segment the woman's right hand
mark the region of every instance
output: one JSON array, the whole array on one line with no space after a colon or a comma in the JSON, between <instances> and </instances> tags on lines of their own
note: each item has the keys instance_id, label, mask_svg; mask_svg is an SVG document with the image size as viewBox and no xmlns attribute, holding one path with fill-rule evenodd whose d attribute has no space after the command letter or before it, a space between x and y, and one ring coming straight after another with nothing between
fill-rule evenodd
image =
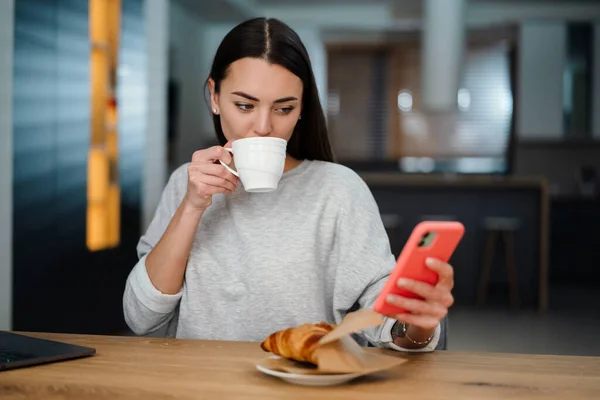
<instances>
[{"instance_id":1,"label":"woman's right hand","mask_svg":"<svg viewBox=\"0 0 600 400\"><path fill-rule=\"evenodd\" d=\"M215 146L210 148L197 151L193 154L191 162L188 167L188 177L187 190L185 198L186 203L195 209L203 211L212 204L212 197L214 194L221 193L229 194L235 191L238 184L240 183L239 178L234 175L216 161L220 160L229 165L232 161L232 155L221 146Z\"/></svg>"}]
</instances>

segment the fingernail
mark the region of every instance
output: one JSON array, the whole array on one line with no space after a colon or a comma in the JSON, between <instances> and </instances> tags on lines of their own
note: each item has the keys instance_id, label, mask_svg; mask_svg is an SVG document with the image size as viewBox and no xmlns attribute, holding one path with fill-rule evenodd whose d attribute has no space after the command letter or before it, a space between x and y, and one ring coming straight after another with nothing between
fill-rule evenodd
<instances>
[{"instance_id":1,"label":"fingernail","mask_svg":"<svg viewBox=\"0 0 600 400\"><path fill-rule=\"evenodd\" d=\"M433 266L435 265L435 261L437 261L433 258L427 258L426 261L427 266Z\"/></svg>"},{"instance_id":2,"label":"fingernail","mask_svg":"<svg viewBox=\"0 0 600 400\"><path fill-rule=\"evenodd\" d=\"M407 286L408 284L408 280L403 278L402 278L398 280L397 285L400 286Z\"/></svg>"},{"instance_id":3,"label":"fingernail","mask_svg":"<svg viewBox=\"0 0 600 400\"><path fill-rule=\"evenodd\" d=\"M387 301L390 302L395 302L398 298L397 296L393 295L388 295L387 297Z\"/></svg>"}]
</instances>

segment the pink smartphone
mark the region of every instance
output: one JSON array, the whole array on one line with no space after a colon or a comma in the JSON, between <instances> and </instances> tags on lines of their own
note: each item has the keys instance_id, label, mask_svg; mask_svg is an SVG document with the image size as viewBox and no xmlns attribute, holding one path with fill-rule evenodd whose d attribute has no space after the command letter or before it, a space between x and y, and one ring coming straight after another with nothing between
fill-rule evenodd
<instances>
[{"instance_id":1,"label":"pink smartphone","mask_svg":"<svg viewBox=\"0 0 600 400\"><path fill-rule=\"evenodd\" d=\"M401 278L407 278L424 282L434 285L438 282L438 274L426 266L425 261L430 257L448 262L462 238L465 230L463 223L452 221L424 221L415 226L398 259L396 266L390 275L384 287L380 293L374 305L374 310L381 314L388 315L409 312L401 308L390 304L386 301L388 295L393 294L411 298L423 299L419 295L398 287L396 282Z\"/></svg>"}]
</instances>

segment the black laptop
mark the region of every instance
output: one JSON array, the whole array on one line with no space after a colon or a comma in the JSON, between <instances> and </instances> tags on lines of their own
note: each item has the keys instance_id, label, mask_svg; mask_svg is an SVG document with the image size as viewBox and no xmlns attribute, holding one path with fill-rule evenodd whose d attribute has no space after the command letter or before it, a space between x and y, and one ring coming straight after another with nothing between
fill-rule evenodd
<instances>
[{"instance_id":1,"label":"black laptop","mask_svg":"<svg viewBox=\"0 0 600 400\"><path fill-rule=\"evenodd\" d=\"M54 362L95 355L96 351L94 348L83 347L55 341L34 338L27 336L10 332L0 331L0 371L5 370Z\"/></svg>"}]
</instances>

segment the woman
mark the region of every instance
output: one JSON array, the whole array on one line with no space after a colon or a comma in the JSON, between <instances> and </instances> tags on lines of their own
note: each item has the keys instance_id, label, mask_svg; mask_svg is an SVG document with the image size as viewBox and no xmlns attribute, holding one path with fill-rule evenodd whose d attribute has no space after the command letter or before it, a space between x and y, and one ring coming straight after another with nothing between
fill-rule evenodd
<instances>
[{"instance_id":1,"label":"woman","mask_svg":"<svg viewBox=\"0 0 600 400\"><path fill-rule=\"evenodd\" d=\"M326 321L337 324L348 311L357 307L371 307L395 264L376 204L367 186L352 170L334 163L325 121L307 51L295 32L278 20L258 18L244 22L228 33L217 50L207 82L217 137L221 145L195 152L190 163L180 167L170 177L153 220L138 244L139 261L128 278L124 295L124 310L127 323L136 334L145 334L166 326L168 336L205 339L261 341L274 331L310 322ZM363 343L403 350L433 351L440 337L440 323L452 301L453 271L448 264L431 259L430 268L441 275L436 287L413 281L399 283L404 287L423 296L425 301L394 297L388 301L412 311L408 314L387 316L384 325L364 331L356 338ZM237 139L255 136L279 137L288 141L284 172L277 191L252 195L244 191L238 179L217 162L232 163L232 156L222 148Z\"/></svg>"}]
</instances>

